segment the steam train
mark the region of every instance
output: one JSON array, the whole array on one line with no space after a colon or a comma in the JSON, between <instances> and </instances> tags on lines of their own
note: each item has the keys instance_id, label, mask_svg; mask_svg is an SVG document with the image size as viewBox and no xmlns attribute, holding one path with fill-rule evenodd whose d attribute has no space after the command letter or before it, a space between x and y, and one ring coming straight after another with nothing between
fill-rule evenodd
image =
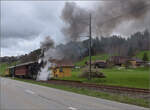
<instances>
[{"instance_id":1,"label":"steam train","mask_svg":"<svg viewBox=\"0 0 150 110\"><path fill-rule=\"evenodd\" d=\"M37 62L27 62L29 63L25 63L14 66L8 67L8 71L7 69L8 73L8 74L10 77L14 77L27 78L36 79L36 78L38 74L39 69L40 71L41 64L40 64Z\"/></svg>"}]
</instances>

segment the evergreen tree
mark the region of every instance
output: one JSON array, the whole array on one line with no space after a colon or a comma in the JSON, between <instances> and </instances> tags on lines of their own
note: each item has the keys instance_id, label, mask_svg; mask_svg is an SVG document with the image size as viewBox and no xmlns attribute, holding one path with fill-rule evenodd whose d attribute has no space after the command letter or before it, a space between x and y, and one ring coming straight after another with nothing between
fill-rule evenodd
<instances>
[{"instance_id":1,"label":"evergreen tree","mask_svg":"<svg viewBox=\"0 0 150 110\"><path fill-rule=\"evenodd\" d=\"M147 53L145 52L143 56L143 61L148 61L149 60L148 57Z\"/></svg>"}]
</instances>

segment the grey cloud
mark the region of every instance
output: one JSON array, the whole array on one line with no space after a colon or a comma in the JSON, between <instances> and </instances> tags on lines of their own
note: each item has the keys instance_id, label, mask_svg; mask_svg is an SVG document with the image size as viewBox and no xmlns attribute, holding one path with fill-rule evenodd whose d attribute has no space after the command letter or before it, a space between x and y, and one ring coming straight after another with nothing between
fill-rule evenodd
<instances>
[{"instance_id":1,"label":"grey cloud","mask_svg":"<svg viewBox=\"0 0 150 110\"><path fill-rule=\"evenodd\" d=\"M44 3L46 2L42 2L42 4L38 2L27 2L24 6L24 2L14 2L16 3L10 2L5 2L3 3L2 4L2 15L1 19L2 23L1 25L2 27L2 31L1 36L5 37L4 38L14 37L25 39L31 39L31 36L39 35L41 32L45 31L46 28L51 25L59 25L61 21L60 20L57 16L58 14L59 16L59 13L61 5L58 10L54 9L58 7L54 6L52 5L54 4L48 5L52 2ZM62 7L64 6L61 3ZM56 28L55 26L54 28ZM10 4L11 3L13 4Z\"/></svg>"},{"instance_id":2,"label":"grey cloud","mask_svg":"<svg viewBox=\"0 0 150 110\"><path fill-rule=\"evenodd\" d=\"M1 38L2 42L1 46L3 55L15 55L19 53L17 52L23 53L23 50L25 53L35 49L40 46L40 41L45 38L44 37L49 35L53 37L53 39L57 42L59 42L59 37L63 36L58 30L60 29L63 24L59 16L61 12L61 8L63 8L63 3L65 2L50 2L46 1L40 2L27 1L29 2L21 1L12 1L14 2L8 1L2 1L1 4Z\"/></svg>"},{"instance_id":3,"label":"grey cloud","mask_svg":"<svg viewBox=\"0 0 150 110\"><path fill-rule=\"evenodd\" d=\"M149 8L150 6L150 2L149 4L148 0L110 0L112 1L104 2L97 2L96 6L95 4L95 9L89 10L86 9L88 8L83 8L81 7L77 4L73 2L71 4L70 2L66 3L66 4L62 12L62 17L64 21L66 24L62 30L62 31L64 34L64 35L68 36L68 40L70 38L74 40L75 40L80 37L82 33L88 32L87 29L88 26L86 22L86 18L90 18L88 16L90 12L92 15L92 33L96 35L97 36L107 36L111 35L120 24L124 22L129 22L133 20L136 21L129 27L133 32L133 27L136 29L140 27L141 28L139 29L149 27L146 25L150 22L149 21L145 22L146 20L144 19L148 18L149 20L149 17L145 15L150 12ZM84 21L85 23L81 22ZM121 29L120 33L122 31Z\"/></svg>"},{"instance_id":4,"label":"grey cloud","mask_svg":"<svg viewBox=\"0 0 150 110\"><path fill-rule=\"evenodd\" d=\"M41 37L37 37L33 40L20 39L18 38L17 40L12 38L7 39L3 39L3 42L1 43L2 47L1 50L2 50L1 52L2 56L6 55L8 56L15 55L13 56L18 55L24 54L39 48L40 42L42 40Z\"/></svg>"},{"instance_id":5,"label":"grey cloud","mask_svg":"<svg viewBox=\"0 0 150 110\"><path fill-rule=\"evenodd\" d=\"M124 36L129 36L134 33L138 31L142 31L146 29L148 29L150 32L150 21L149 23L150 19L150 10L142 20L134 20L128 21L121 23L115 30L114 28L114 33L118 33Z\"/></svg>"},{"instance_id":6,"label":"grey cloud","mask_svg":"<svg viewBox=\"0 0 150 110\"><path fill-rule=\"evenodd\" d=\"M32 14L28 14L30 13L30 10L28 10L24 7L23 9L21 5L18 5L20 6L14 4L4 3L4 5L2 5L2 9L1 12L2 10L1 27L2 27L1 32L2 30L1 36L5 38L12 38L10 37L17 38L28 39L32 38L29 36L37 35L42 31L43 25L35 19L33 19Z\"/></svg>"},{"instance_id":7,"label":"grey cloud","mask_svg":"<svg viewBox=\"0 0 150 110\"><path fill-rule=\"evenodd\" d=\"M58 2L52 1L22 1L1 1L1 29L2 45L3 55L15 55L19 53L28 52L39 47L40 47L40 41L41 41L47 36L51 36L53 40L57 43L62 43L66 40L64 39L68 34L65 37L61 32L62 27L67 26L62 20L61 16L62 10L64 7L65 2L63 1L56 1ZM126 34L124 35L130 34L130 29L135 27L135 31L144 27L149 28L150 30L150 25L149 18L150 20L150 15L149 11L147 16L142 20L139 21L139 20L129 23L129 26L121 24L114 28L110 27L113 31L122 34ZM104 7L105 7L104 10L99 10L98 12L103 14L104 15L99 17L97 14L97 16L103 21L99 22L95 20L97 24L97 25L102 23L102 22L106 20L101 18L105 17L105 13L103 13L107 7L110 11L110 13L106 13L109 15L112 15L111 12L112 11L108 4L105 6L105 3L99 2L93 4L91 5L95 5L92 9L92 11L96 10L101 4L103 8ZM101 33L98 27L98 33L96 34L101 34ZM82 6L79 10L84 10ZM114 14L118 15L119 11L118 12ZM114 9L119 10L117 7ZM117 5L118 4L114 4L113 6ZM80 29L84 29L80 27L79 29ZM75 12L77 9L74 9ZM78 4L80 3L78 0ZM89 10L85 10L85 12L87 11ZM121 23L125 23L127 22L123 22ZM136 25L139 24L141 25Z\"/></svg>"}]
</instances>

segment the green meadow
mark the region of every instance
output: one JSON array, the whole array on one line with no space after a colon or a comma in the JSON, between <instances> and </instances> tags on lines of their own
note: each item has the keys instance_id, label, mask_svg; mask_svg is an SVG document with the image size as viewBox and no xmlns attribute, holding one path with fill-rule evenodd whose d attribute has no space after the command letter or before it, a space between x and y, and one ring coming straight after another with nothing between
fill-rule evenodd
<instances>
[{"instance_id":1,"label":"green meadow","mask_svg":"<svg viewBox=\"0 0 150 110\"><path fill-rule=\"evenodd\" d=\"M18 62L14 62L10 64L6 63L0 63L0 76L4 76L5 74L6 69L11 66L13 66L17 64L18 64Z\"/></svg>"},{"instance_id":2,"label":"green meadow","mask_svg":"<svg viewBox=\"0 0 150 110\"><path fill-rule=\"evenodd\" d=\"M143 88L149 88L150 80L150 75L149 68L147 67L141 67L133 69L128 69L122 68L114 67L112 68L100 69L101 73L102 71L106 77L107 78L93 78L90 80L89 80L85 78L80 78L79 75L83 73L82 72L81 69L73 69L72 72L72 76L70 77L59 78L59 79L66 80L74 80L86 82L91 83L101 84L112 85L128 87Z\"/></svg>"},{"instance_id":3,"label":"green meadow","mask_svg":"<svg viewBox=\"0 0 150 110\"><path fill-rule=\"evenodd\" d=\"M85 57L84 59L80 61L75 64L76 66L80 66L81 68L79 69L73 69L72 72L72 76L70 77L61 78L57 78L57 79L68 80L75 80L84 82L100 84L112 85L121 86L129 87L142 88L150 88L150 72L148 67L129 68L128 69L120 67L115 67L115 66L111 68L100 69L99 71L103 72L106 77L107 78L92 78L91 80L87 80L89 79L79 77L82 73L82 67L85 66L85 62L89 60L89 57ZM101 55L92 56L92 61L99 60L106 60L110 57L109 56L108 54L99 54ZM146 52L150 61L150 51L142 51L138 53L133 57L136 57L142 59L145 52Z\"/></svg>"}]
</instances>

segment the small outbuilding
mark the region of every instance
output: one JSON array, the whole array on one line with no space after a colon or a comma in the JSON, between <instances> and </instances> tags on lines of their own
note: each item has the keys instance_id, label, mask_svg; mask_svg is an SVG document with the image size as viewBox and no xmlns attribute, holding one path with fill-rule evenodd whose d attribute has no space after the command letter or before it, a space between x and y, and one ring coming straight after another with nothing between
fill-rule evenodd
<instances>
[{"instance_id":1,"label":"small outbuilding","mask_svg":"<svg viewBox=\"0 0 150 110\"><path fill-rule=\"evenodd\" d=\"M52 65L50 69L52 70L53 77L57 77L55 78L60 77L67 77L71 76L71 73L72 69L74 66L71 62L67 61L54 61L53 60Z\"/></svg>"},{"instance_id":2,"label":"small outbuilding","mask_svg":"<svg viewBox=\"0 0 150 110\"><path fill-rule=\"evenodd\" d=\"M128 61L133 65L131 66L135 66L134 67L143 65L145 62L143 60L136 58L132 58Z\"/></svg>"}]
</instances>

